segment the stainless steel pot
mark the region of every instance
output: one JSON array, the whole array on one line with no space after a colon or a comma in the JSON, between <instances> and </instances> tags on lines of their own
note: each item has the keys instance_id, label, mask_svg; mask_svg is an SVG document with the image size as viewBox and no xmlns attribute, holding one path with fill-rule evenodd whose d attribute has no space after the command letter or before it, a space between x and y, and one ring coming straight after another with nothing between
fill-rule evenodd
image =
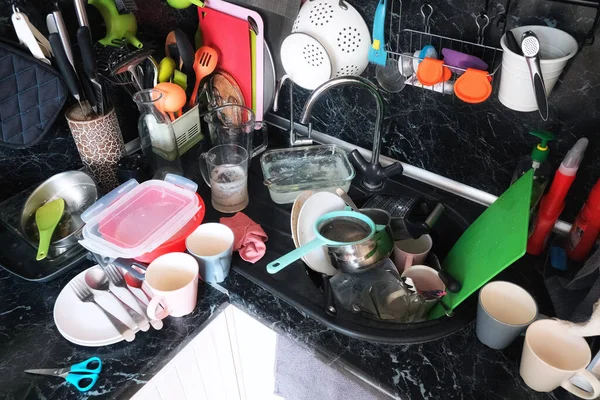
<instances>
[{"instance_id":1,"label":"stainless steel pot","mask_svg":"<svg viewBox=\"0 0 600 400\"><path fill-rule=\"evenodd\" d=\"M48 202L61 197L65 202L65 211L53 235L49 252L49 256L55 256L69 249L82 237L81 233L84 223L81 219L81 214L97 200L98 194L96 185L91 177L82 171L68 171L54 175L45 181L33 191L26 201L21 214L21 231L31 244L37 247L39 239L39 235L35 219L35 213L39 207Z\"/></svg>"},{"instance_id":2,"label":"stainless steel pot","mask_svg":"<svg viewBox=\"0 0 600 400\"><path fill-rule=\"evenodd\" d=\"M393 250L394 243L392 231L390 226L391 218L390 214L384 210L376 209L361 209L359 212L371 218L376 225L385 226L385 228L378 231L370 238L357 244L340 246L332 246L327 248L331 259L332 265L337 269L346 273L359 273L367 270L371 268L380 261L390 256Z\"/></svg>"}]
</instances>

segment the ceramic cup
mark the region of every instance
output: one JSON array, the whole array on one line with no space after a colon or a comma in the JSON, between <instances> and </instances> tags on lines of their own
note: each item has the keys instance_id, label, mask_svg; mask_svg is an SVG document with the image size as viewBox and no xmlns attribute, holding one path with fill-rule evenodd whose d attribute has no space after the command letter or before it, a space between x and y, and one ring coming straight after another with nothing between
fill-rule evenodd
<instances>
[{"instance_id":1,"label":"ceramic cup","mask_svg":"<svg viewBox=\"0 0 600 400\"><path fill-rule=\"evenodd\" d=\"M194 310L197 301L198 279L198 263L193 257L185 253L168 253L157 258L148 266L145 276L145 283L151 290L154 295L152 299L148 304L147 313L151 320L164 318L168 315L175 317L180 317L189 314ZM157 308L159 304L163 306L163 310L157 314Z\"/></svg>"},{"instance_id":2,"label":"ceramic cup","mask_svg":"<svg viewBox=\"0 0 600 400\"><path fill-rule=\"evenodd\" d=\"M479 295L476 328L477 337L482 343L493 349L504 349L532 323L538 318L538 308L534 299L526 290L515 284L503 281L496 281L487 284L480 290Z\"/></svg>"},{"instance_id":3,"label":"ceramic cup","mask_svg":"<svg viewBox=\"0 0 600 400\"><path fill-rule=\"evenodd\" d=\"M228 227L222 224L216 223L207 223L199 226L186 240L186 246L187 250L197 261L200 267L200 276L205 282L216 283L222 282L228 275L230 270L234 240L234 235L232 230Z\"/></svg>"},{"instance_id":4,"label":"ceramic cup","mask_svg":"<svg viewBox=\"0 0 600 400\"><path fill-rule=\"evenodd\" d=\"M430 235L423 235L417 239L409 239L397 241L395 243L393 254L394 258L394 262L399 272L403 271L407 268L417 264L422 264L432 248L433 242Z\"/></svg>"},{"instance_id":5,"label":"ceramic cup","mask_svg":"<svg viewBox=\"0 0 600 400\"><path fill-rule=\"evenodd\" d=\"M446 289L445 285L439 277L438 272L433 268L423 265L414 265L404 271L401 276L405 278L410 278L413 282L415 288L419 292L440 290L445 291ZM437 302L437 300L434 299L430 300L426 300L425 305L426 303L425 309L427 313Z\"/></svg>"},{"instance_id":6,"label":"ceramic cup","mask_svg":"<svg viewBox=\"0 0 600 400\"><path fill-rule=\"evenodd\" d=\"M534 322L527 328L520 367L520 375L528 386L537 392L549 392L561 386L566 390L581 398L592 399L600 396L600 382L594 374L586 369L591 359L591 351L585 339L571 333L557 321L547 319ZM575 376L579 376L588 382L592 388L592 392L585 391L572 384L569 380Z\"/></svg>"}]
</instances>

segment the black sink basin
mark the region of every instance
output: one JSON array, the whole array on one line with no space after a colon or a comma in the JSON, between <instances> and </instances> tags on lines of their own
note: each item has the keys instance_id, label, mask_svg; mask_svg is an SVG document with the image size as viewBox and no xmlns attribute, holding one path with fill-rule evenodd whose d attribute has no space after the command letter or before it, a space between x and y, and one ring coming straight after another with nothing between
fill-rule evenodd
<instances>
[{"instance_id":1,"label":"black sink basin","mask_svg":"<svg viewBox=\"0 0 600 400\"><path fill-rule=\"evenodd\" d=\"M270 199L267 188L262 185L262 173L256 160L250 170L249 182L250 204L243 212L261 225L268 235L267 254L260 261L253 265L244 262L235 255L233 267L236 271L298 309L306 315L319 321L328 327L349 336L374 342L393 343L416 343L434 340L448 335L462 328L474 319L476 310L476 296L472 296L456 309L452 318L443 317L438 320L407 324L400 324L369 319L338 307L337 316L330 316L325 312L323 295L317 283L321 278L312 280L303 261L298 261L274 275L267 273L266 265L270 262L294 249L290 228L290 217L291 205L277 205ZM434 242L433 251L442 261L460 236L468 226L468 221L446 203L446 211L438 221L431 234ZM422 196L434 200L433 192L425 193L398 182L388 181L381 192L388 194L392 193L416 198ZM360 204L370 195L353 186L348 194ZM209 208L207 212L207 220L216 220L220 215ZM203 187L198 191L207 201L210 197L209 188ZM413 181L402 178L406 182Z\"/></svg>"}]
</instances>

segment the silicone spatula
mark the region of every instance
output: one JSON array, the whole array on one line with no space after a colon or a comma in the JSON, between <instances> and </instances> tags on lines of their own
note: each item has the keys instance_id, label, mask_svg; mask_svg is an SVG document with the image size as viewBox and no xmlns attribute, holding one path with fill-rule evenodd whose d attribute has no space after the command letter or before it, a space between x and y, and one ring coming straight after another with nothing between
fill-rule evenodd
<instances>
[{"instance_id":1,"label":"silicone spatula","mask_svg":"<svg viewBox=\"0 0 600 400\"><path fill-rule=\"evenodd\" d=\"M65 206L64 200L61 198L45 203L44 205L37 209L35 216L36 222L39 232L39 245L36 260L40 261L46 258L53 233L62 217Z\"/></svg>"}]
</instances>

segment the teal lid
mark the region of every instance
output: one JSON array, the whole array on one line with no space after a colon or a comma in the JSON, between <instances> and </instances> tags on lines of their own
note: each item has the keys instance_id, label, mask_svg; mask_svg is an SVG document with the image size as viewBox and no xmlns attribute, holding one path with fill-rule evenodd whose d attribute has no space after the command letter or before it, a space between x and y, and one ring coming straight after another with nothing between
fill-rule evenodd
<instances>
[{"instance_id":1,"label":"teal lid","mask_svg":"<svg viewBox=\"0 0 600 400\"><path fill-rule=\"evenodd\" d=\"M530 131L529 134L537 137L540 139L540 143L535 146L532 151L531 156L534 161L541 163L547 160L549 152L548 142L555 139L555 135L553 133L546 131Z\"/></svg>"}]
</instances>

